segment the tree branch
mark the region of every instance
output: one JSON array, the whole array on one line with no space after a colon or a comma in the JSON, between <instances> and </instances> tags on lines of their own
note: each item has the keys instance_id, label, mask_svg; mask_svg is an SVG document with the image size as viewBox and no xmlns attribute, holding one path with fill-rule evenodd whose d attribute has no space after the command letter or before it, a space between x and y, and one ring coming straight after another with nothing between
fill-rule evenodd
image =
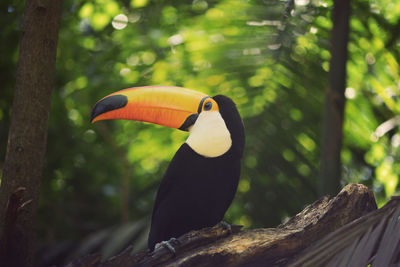
<instances>
[{"instance_id":1,"label":"tree branch","mask_svg":"<svg viewBox=\"0 0 400 267\"><path fill-rule=\"evenodd\" d=\"M311 244L344 225L376 209L376 205L373 194L367 187L359 184L352 184L347 186L335 197L331 199L324 197L307 207L301 212L276 228L264 228L239 231L241 226L233 226L232 234L225 228L219 224L213 227L190 232L178 238L180 244L176 248L177 254L173 255L163 247L159 247L153 252L144 251L130 256L131 249L127 248L123 253L100 263L100 255L91 255L71 263L67 266L180 266L208 266L212 265L225 266L236 266L243 265L250 266L283 265Z\"/></svg>"}]
</instances>

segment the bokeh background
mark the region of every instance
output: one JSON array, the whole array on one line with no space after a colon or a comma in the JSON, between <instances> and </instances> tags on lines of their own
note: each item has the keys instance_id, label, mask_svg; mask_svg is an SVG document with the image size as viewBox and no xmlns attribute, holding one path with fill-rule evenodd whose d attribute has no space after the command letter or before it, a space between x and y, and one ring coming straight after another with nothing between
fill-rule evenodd
<instances>
[{"instance_id":1,"label":"bokeh background","mask_svg":"<svg viewBox=\"0 0 400 267\"><path fill-rule=\"evenodd\" d=\"M332 0L195 0L191 1L171 0L65 0L58 44L55 86L53 90L46 161L42 184L38 226L39 262L44 266L53 263L59 264L94 251L101 251L106 258L132 243L136 251L145 247L149 222L156 191L170 159L187 137L187 133L148 124L128 121L103 121L93 125L89 123L91 109L100 98L119 89L148 85L177 85L201 91L210 95L225 94L236 102L244 121L247 138L241 178L236 197L225 218L228 222L243 225L247 228L274 227L317 199L324 96L328 81L333 5ZM400 73L399 69L400 47L400 0L353 0L348 49L346 101L342 161L342 184L359 181L373 189L380 207L399 190L400 159L400 134L398 128L400 121ZM24 4L19 1L4 0L0 4L0 84L0 154L5 155L9 127ZM4 160L3 155L0 159L0 169Z\"/></svg>"}]
</instances>

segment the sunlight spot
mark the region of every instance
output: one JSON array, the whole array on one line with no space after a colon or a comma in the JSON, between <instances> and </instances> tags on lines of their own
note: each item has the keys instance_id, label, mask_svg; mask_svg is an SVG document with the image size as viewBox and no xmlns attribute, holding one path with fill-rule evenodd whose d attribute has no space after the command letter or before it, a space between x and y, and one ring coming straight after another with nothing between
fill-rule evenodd
<instances>
[{"instance_id":1,"label":"sunlight spot","mask_svg":"<svg viewBox=\"0 0 400 267\"><path fill-rule=\"evenodd\" d=\"M392 138L391 141L391 145L396 148L397 147L399 147L400 143L400 136L399 134L395 134Z\"/></svg>"},{"instance_id":2,"label":"sunlight spot","mask_svg":"<svg viewBox=\"0 0 400 267\"><path fill-rule=\"evenodd\" d=\"M131 66L135 66L139 64L139 60L140 61L138 56L134 54L130 55L127 59L127 64Z\"/></svg>"},{"instance_id":3,"label":"sunlight spot","mask_svg":"<svg viewBox=\"0 0 400 267\"><path fill-rule=\"evenodd\" d=\"M310 27L310 33L315 34L319 31L318 30L316 27Z\"/></svg>"},{"instance_id":4,"label":"sunlight spot","mask_svg":"<svg viewBox=\"0 0 400 267\"><path fill-rule=\"evenodd\" d=\"M149 0L131 0L130 5L135 8L139 8L144 7L147 5L148 1Z\"/></svg>"},{"instance_id":5,"label":"sunlight spot","mask_svg":"<svg viewBox=\"0 0 400 267\"><path fill-rule=\"evenodd\" d=\"M263 78L258 75L257 75L250 77L248 80L248 84L253 87L258 87L263 85L264 83L264 82Z\"/></svg>"},{"instance_id":6,"label":"sunlight spot","mask_svg":"<svg viewBox=\"0 0 400 267\"><path fill-rule=\"evenodd\" d=\"M276 50L280 48L282 45L283 44L280 43L276 44L271 44L267 46L268 48L268 49L272 50Z\"/></svg>"},{"instance_id":7,"label":"sunlight spot","mask_svg":"<svg viewBox=\"0 0 400 267\"><path fill-rule=\"evenodd\" d=\"M89 3L85 3L81 8L79 12L80 17L83 18L87 18L91 16L93 14L94 8L93 4Z\"/></svg>"},{"instance_id":8,"label":"sunlight spot","mask_svg":"<svg viewBox=\"0 0 400 267\"><path fill-rule=\"evenodd\" d=\"M375 132L371 134L370 139L372 142L377 142L379 139Z\"/></svg>"},{"instance_id":9,"label":"sunlight spot","mask_svg":"<svg viewBox=\"0 0 400 267\"><path fill-rule=\"evenodd\" d=\"M224 11L220 9L216 8L211 8L213 9L209 9L206 13L206 18L211 20L215 20L223 18L225 15Z\"/></svg>"},{"instance_id":10,"label":"sunlight spot","mask_svg":"<svg viewBox=\"0 0 400 267\"><path fill-rule=\"evenodd\" d=\"M309 151L314 151L314 150L316 147L316 145L313 139L310 138L307 134L303 133L302 133L298 135L297 139L301 145Z\"/></svg>"},{"instance_id":11,"label":"sunlight spot","mask_svg":"<svg viewBox=\"0 0 400 267\"><path fill-rule=\"evenodd\" d=\"M308 176L311 172L310 168L305 164L299 164L297 167L297 171L303 176Z\"/></svg>"},{"instance_id":12,"label":"sunlight spot","mask_svg":"<svg viewBox=\"0 0 400 267\"><path fill-rule=\"evenodd\" d=\"M244 215L240 217L239 223L245 227L250 227L252 224L251 218L248 216Z\"/></svg>"},{"instance_id":13,"label":"sunlight spot","mask_svg":"<svg viewBox=\"0 0 400 267\"><path fill-rule=\"evenodd\" d=\"M319 6L326 7L324 8L328 7L328 5L327 1L321 0L319 1L317 1L316 5Z\"/></svg>"},{"instance_id":14,"label":"sunlight spot","mask_svg":"<svg viewBox=\"0 0 400 267\"><path fill-rule=\"evenodd\" d=\"M264 90L263 95L268 102L274 102L276 100L277 96L276 92L274 90L266 89L268 90Z\"/></svg>"},{"instance_id":15,"label":"sunlight spot","mask_svg":"<svg viewBox=\"0 0 400 267\"><path fill-rule=\"evenodd\" d=\"M303 6L308 5L310 1L308 0L295 0L295 5L298 6Z\"/></svg>"},{"instance_id":16,"label":"sunlight spot","mask_svg":"<svg viewBox=\"0 0 400 267\"><path fill-rule=\"evenodd\" d=\"M322 68L327 72L329 72L330 66L329 67L329 63L330 62L326 61L322 63Z\"/></svg>"},{"instance_id":17,"label":"sunlight spot","mask_svg":"<svg viewBox=\"0 0 400 267\"><path fill-rule=\"evenodd\" d=\"M356 92L354 88L352 88L348 87L350 88L346 88L345 93L345 97L349 99L354 99L356 95Z\"/></svg>"},{"instance_id":18,"label":"sunlight spot","mask_svg":"<svg viewBox=\"0 0 400 267\"><path fill-rule=\"evenodd\" d=\"M133 14L129 14L128 19L130 23L134 23L139 21L141 16L140 15L139 13L131 13Z\"/></svg>"},{"instance_id":19,"label":"sunlight spot","mask_svg":"<svg viewBox=\"0 0 400 267\"><path fill-rule=\"evenodd\" d=\"M78 110L74 109L70 109L68 112L68 117L74 124L79 126L80 125L82 124L82 117Z\"/></svg>"},{"instance_id":20,"label":"sunlight spot","mask_svg":"<svg viewBox=\"0 0 400 267\"><path fill-rule=\"evenodd\" d=\"M194 64L193 70L196 71L198 71L206 69L210 69L212 66L213 65L209 62L205 60L198 60L200 61L196 61Z\"/></svg>"},{"instance_id":21,"label":"sunlight spot","mask_svg":"<svg viewBox=\"0 0 400 267\"><path fill-rule=\"evenodd\" d=\"M213 76L209 76L206 80L207 85L211 86L215 86L221 83L225 78L223 75L211 75Z\"/></svg>"},{"instance_id":22,"label":"sunlight spot","mask_svg":"<svg viewBox=\"0 0 400 267\"><path fill-rule=\"evenodd\" d=\"M69 119L73 121L77 120L79 116L79 112L75 109L71 109L68 114Z\"/></svg>"},{"instance_id":23,"label":"sunlight spot","mask_svg":"<svg viewBox=\"0 0 400 267\"><path fill-rule=\"evenodd\" d=\"M208 3L206 1L202 0L194 0L192 4L192 9L196 11L200 11L204 10L208 8Z\"/></svg>"},{"instance_id":24,"label":"sunlight spot","mask_svg":"<svg viewBox=\"0 0 400 267\"><path fill-rule=\"evenodd\" d=\"M128 68L122 68L120 71L120 75L123 76L127 75L132 71Z\"/></svg>"},{"instance_id":25,"label":"sunlight spot","mask_svg":"<svg viewBox=\"0 0 400 267\"><path fill-rule=\"evenodd\" d=\"M155 53L154 53L150 51L145 51L141 56L141 58L144 64L149 65L153 64L155 62L156 58L156 57Z\"/></svg>"},{"instance_id":26,"label":"sunlight spot","mask_svg":"<svg viewBox=\"0 0 400 267\"><path fill-rule=\"evenodd\" d=\"M239 192L244 193L248 192L250 188L250 184L249 180L245 179L241 179L239 182L238 189Z\"/></svg>"},{"instance_id":27,"label":"sunlight spot","mask_svg":"<svg viewBox=\"0 0 400 267\"><path fill-rule=\"evenodd\" d=\"M365 57L365 59L367 63L367 64L372 65L374 64L376 60L375 59L375 58L372 53L367 53Z\"/></svg>"},{"instance_id":28,"label":"sunlight spot","mask_svg":"<svg viewBox=\"0 0 400 267\"><path fill-rule=\"evenodd\" d=\"M112 22L112 25L115 29L120 30L124 29L127 25L128 21L128 17L127 16L123 14L118 14L120 15L115 16Z\"/></svg>"},{"instance_id":29,"label":"sunlight spot","mask_svg":"<svg viewBox=\"0 0 400 267\"><path fill-rule=\"evenodd\" d=\"M210 36L210 41L215 43L219 42L224 41L224 36L221 34L214 34Z\"/></svg>"},{"instance_id":30,"label":"sunlight spot","mask_svg":"<svg viewBox=\"0 0 400 267\"><path fill-rule=\"evenodd\" d=\"M110 2L107 2L104 6L105 11L112 16L115 15L117 15L119 12L119 7L117 3L113 1L108 1Z\"/></svg>"},{"instance_id":31,"label":"sunlight spot","mask_svg":"<svg viewBox=\"0 0 400 267\"><path fill-rule=\"evenodd\" d=\"M298 121L302 120L303 116L303 113L298 109L294 108L290 110L290 116L293 120Z\"/></svg>"},{"instance_id":32,"label":"sunlight spot","mask_svg":"<svg viewBox=\"0 0 400 267\"><path fill-rule=\"evenodd\" d=\"M243 55L257 55L261 53L261 52L260 48L247 48L243 50Z\"/></svg>"},{"instance_id":33,"label":"sunlight spot","mask_svg":"<svg viewBox=\"0 0 400 267\"><path fill-rule=\"evenodd\" d=\"M98 12L99 13L94 13L92 17L91 18L91 24L93 28L94 29L99 31L106 27L110 21L111 17L107 14Z\"/></svg>"},{"instance_id":34,"label":"sunlight spot","mask_svg":"<svg viewBox=\"0 0 400 267\"><path fill-rule=\"evenodd\" d=\"M264 20L262 21L247 21L246 24L250 26L281 26L282 24L280 20Z\"/></svg>"},{"instance_id":35,"label":"sunlight spot","mask_svg":"<svg viewBox=\"0 0 400 267\"><path fill-rule=\"evenodd\" d=\"M183 43L183 39L182 35L178 34L171 36L168 40L168 42L171 46L175 46L180 44Z\"/></svg>"},{"instance_id":36,"label":"sunlight spot","mask_svg":"<svg viewBox=\"0 0 400 267\"><path fill-rule=\"evenodd\" d=\"M65 178L63 174L60 170L55 170L54 173L55 177L52 179L51 184L51 188L56 191L58 191L64 188L65 184Z\"/></svg>"},{"instance_id":37,"label":"sunlight spot","mask_svg":"<svg viewBox=\"0 0 400 267\"><path fill-rule=\"evenodd\" d=\"M83 138L86 142L91 143L94 141L95 141L96 137L96 132L94 130L90 129L88 130L83 134Z\"/></svg>"},{"instance_id":38,"label":"sunlight spot","mask_svg":"<svg viewBox=\"0 0 400 267\"><path fill-rule=\"evenodd\" d=\"M245 165L249 168L251 169L257 166L257 158L255 156L249 155L251 156L246 157L245 161Z\"/></svg>"},{"instance_id":39,"label":"sunlight spot","mask_svg":"<svg viewBox=\"0 0 400 267\"><path fill-rule=\"evenodd\" d=\"M286 161L291 162L295 159L295 156L294 152L288 149L284 149L282 153L282 155Z\"/></svg>"}]
</instances>

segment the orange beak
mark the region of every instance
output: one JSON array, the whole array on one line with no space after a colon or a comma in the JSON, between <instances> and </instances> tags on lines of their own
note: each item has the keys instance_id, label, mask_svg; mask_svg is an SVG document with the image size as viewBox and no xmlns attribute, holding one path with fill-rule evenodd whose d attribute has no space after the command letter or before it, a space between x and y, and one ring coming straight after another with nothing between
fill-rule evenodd
<instances>
[{"instance_id":1,"label":"orange beak","mask_svg":"<svg viewBox=\"0 0 400 267\"><path fill-rule=\"evenodd\" d=\"M115 92L105 97L98 102L92 110L91 121L93 123L101 120L116 119L124 119L148 122L182 130L186 130L195 123L199 113L204 110L209 111L218 111L218 105L211 97L199 92L185 88L169 86L149 86L141 87L131 88Z\"/></svg>"}]
</instances>

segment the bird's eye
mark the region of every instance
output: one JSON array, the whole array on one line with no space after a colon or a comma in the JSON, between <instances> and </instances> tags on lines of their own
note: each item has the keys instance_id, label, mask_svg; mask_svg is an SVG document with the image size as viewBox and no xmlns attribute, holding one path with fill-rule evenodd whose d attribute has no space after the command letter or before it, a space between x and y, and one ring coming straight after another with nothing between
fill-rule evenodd
<instances>
[{"instance_id":1,"label":"bird's eye","mask_svg":"<svg viewBox=\"0 0 400 267\"><path fill-rule=\"evenodd\" d=\"M211 110L212 106L212 102L206 102L204 106L204 109L202 110L206 111Z\"/></svg>"}]
</instances>

